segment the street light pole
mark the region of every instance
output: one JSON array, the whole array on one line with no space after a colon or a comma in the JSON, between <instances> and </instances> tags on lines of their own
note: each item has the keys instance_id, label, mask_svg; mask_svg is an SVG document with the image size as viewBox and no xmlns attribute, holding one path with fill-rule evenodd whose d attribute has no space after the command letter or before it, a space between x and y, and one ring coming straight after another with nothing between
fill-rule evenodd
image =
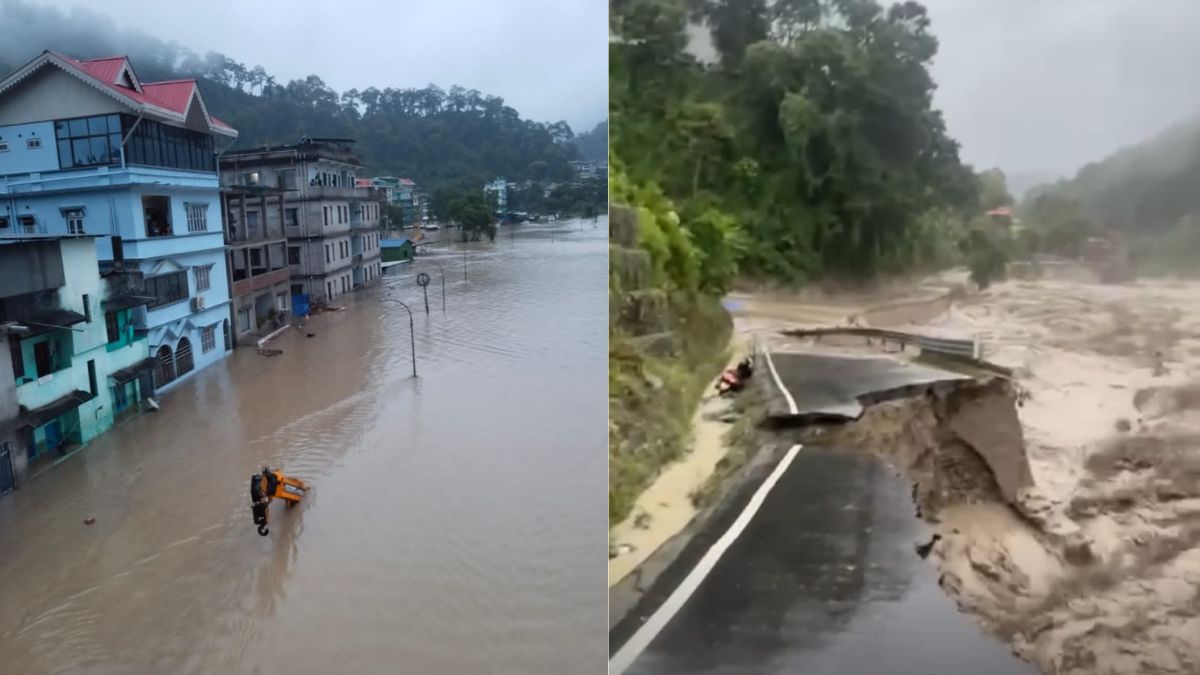
<instances>
[{"instance_id":1,"label":"street light pole","mask_svg":"<svg viewBox=\"0 0 1200 675\"><path fill-rule=\"evenodd\" d=\"M415 333L412 312L407 304L397 299L388 297L381 300L385 301L389 301L397 303L404 307L408 313L410 321L410 340L413 374L414 379L417 375L415 349Z\"/></svg>"}]
</instances>

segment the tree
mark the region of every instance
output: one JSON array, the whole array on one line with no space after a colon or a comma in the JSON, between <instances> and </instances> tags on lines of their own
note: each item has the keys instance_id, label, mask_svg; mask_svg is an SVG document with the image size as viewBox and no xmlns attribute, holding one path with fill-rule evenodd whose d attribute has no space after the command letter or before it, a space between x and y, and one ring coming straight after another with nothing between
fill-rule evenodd
<instances>
[{"instance_id":1,"label":"tree","mask_svg":"<svg viewBox=\"0 0 1200 675\"><path fill-rule=\"evenodd\" d=\"M496 232L495 217L495 211L481 192L459 194L449 204L448 210L450 218L461 226L463 241L478 241L482 236L486 235L490 241L494 240Z\"/></svg>"},{"instance_id":2,"label":"tree","mask_svg":"<svg viewBox=\"0 0 1200 675\"><path fill-rule=\"evenodd\" d=\"M980 188L980 206L985 212L1002 206L1011 206L1015 201L1008 191L1005 176L999 168L981 172L978 176Z\"/></svg>"}]
</instances>

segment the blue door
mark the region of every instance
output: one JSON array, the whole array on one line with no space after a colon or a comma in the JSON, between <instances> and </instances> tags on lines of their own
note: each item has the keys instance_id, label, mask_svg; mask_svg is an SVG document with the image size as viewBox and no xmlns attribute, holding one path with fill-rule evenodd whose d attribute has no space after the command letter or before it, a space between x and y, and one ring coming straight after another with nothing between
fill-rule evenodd
<instances>
[{"instance_id":1,"label":"blue door","mask_svg":"<svg viewBox=\"0 0 1200 675\"><path fill-rule=\"evenodd\" d=\"M60 422L59 419L55 419L44 427L44 431L46 443L47 450L57 450L62 441Z\"/></svg>"}]
</instances>

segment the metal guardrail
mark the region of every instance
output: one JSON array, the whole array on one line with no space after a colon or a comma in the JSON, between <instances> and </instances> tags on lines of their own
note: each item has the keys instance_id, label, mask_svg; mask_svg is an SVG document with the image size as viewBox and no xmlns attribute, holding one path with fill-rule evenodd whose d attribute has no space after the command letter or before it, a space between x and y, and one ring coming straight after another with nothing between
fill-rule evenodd
<instances>
[{"instance_id":1,"label":"metal guardrail","mask_svg":"<svg viewBox=\"0 0 1200 675\"><path fill-rule=\"evenodd\" d=\"M850 335L898 342L902 345L912 344L918 346L922 351L974 360L982 359L982 344L978 337L971 339L961 339L941 338L885 329L858 327L828 327L811 329L788 329L780 332L791 337L819 337L825 335Z\"/></svg>"}]
</instances>

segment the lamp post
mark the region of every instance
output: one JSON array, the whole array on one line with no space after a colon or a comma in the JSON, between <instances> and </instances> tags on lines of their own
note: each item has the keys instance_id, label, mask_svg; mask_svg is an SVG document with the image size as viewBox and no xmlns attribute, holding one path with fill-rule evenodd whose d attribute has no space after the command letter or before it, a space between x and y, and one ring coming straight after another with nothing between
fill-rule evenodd
<instances>
[{"instance_id":1,"label":"lamp post","mask_svg":"<svg viewBox=\"0 0 1200 675\"><path fill-rule=\"evenodd\" d=\"M402 301L394 298L382 298L383 301L388 301L397 303L404 307L408 313L410 321L410 340L412 361L413 373L413 378L417 377L415 349L415 333L412 312L408 305Z\"/></svg>"}]
</instances>

